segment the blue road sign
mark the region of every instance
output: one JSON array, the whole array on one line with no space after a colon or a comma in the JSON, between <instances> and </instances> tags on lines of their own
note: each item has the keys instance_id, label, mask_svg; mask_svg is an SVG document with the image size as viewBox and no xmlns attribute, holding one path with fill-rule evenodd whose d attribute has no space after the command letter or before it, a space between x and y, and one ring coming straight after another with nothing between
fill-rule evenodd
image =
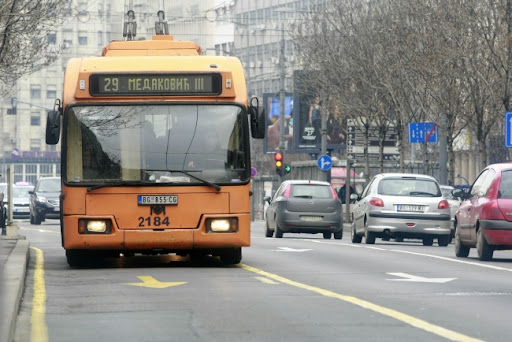
<instances>
[{"instance_id":1,"label":"blue road sign","mask_svg":"<svg viewBox=\"0 0 512 342\"><path fill-rule=\"evenodd\" d=\"M504 123L505 131L505 147L510 148L512 147L512 112L506 112L505 115L505 125Z\"/></svg>"},{"instance_id":2,"label":"blue road sign","mask_svg":"<svg viewBox=\"0 0 512 342\"><path fill-rule=\"evenodd\" d=\"M409 123L409 143L419 143L430 142L434 143L438 141L438 136L437 131L438 133L437 125L432 122L421 122L417 123Z\"/></svg>"},{"instance_id":3,"label":"blue road sign","mask_svg":"<svg viewBox=\"0 0 512 342\"><path fill-rule=\"evenodd\" d=\"M318 158L317 163L318 167L323 171L327 171L331 168L332 164L332 160L330 156L326 155L323 155Z\"/></svg>"},{"instance_id":4,"label":"blue road sign","mask_svg":"<svg viewBox=\"0 0 512 342\"><path fill-rule=\"evenodd\" d=\"M424 142L424 135L423 137L424 129L424 123L409 123L409 143L419 143Z\"/></svg>"}]
</instances>

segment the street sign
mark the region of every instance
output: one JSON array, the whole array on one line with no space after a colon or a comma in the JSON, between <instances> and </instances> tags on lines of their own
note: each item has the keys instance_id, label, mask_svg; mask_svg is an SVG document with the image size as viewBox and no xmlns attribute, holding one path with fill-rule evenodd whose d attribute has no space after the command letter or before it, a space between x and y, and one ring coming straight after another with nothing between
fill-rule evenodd
<instances>
[{"instance_id":1,"label":"street sign","mask_svg":"<svg viewBox=\"0 0 512 342\"><path fill-rule=\"evenodd\" d=\"M420 122L418 123L409 123L409 143L419 143L430 142L435 143L438 139L437 131L438 131L436 123L430 122Z\"/></svg>"},{"instance_id":2,"label":"street sign","mask_svg":"<svg viewBox=\"0 0 512 342\"><path fill-rule=\"evenodd\" d=\"M318 167L323 171L327 171L331 168L332 164L332 160L330 156L326 155L323 155L318 158L317 163Z\"/></svg>"},{"instance_id":3,"label":"street sign","mask_svg":"<svg viewBox=\"0 0 512 342\"><path fill-rule=\"evenodd\" d=\"M251 167L251 177L253 178L257 176L257 169L255 167Z\"/></svg>"},{"instance_id":4,"label":"street sign","mask_svg":"<svg viewBox=\"0 0 512 342\"><path fill-rule=\"evenodd\" d=\"M377 134L378 129L375 123L371 123L371 128L366 138L360 123L356 120L348 119L347 122L346 148L348 158L354 160L362 160L365 158L364 151L364 143L365 139L368 139L368 152L367 156L370 161L379 161L379 144L383 144L384 148L382 159L386 161L393 161L400 160L398 145L398 131L394 124L390 124L386 129L384 142L379 141L379 137Z\"/></svg>"},{"instance_id":5,"label":"street sign","mask_svg":"<svg viewBox=\"0 0 512 342\"><path fill-rule=\"evenodd\" d=\"M512 112L506 112L505 115L505 126L504 124L505 130L505 147L510 148L512 147Z\"/></svg>"}]
</instances>

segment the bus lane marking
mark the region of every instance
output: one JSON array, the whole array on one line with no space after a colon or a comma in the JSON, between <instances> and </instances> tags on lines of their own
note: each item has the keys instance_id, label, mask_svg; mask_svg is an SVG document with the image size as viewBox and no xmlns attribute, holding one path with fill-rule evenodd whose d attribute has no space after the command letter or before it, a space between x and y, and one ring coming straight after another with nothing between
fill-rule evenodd
<instances>
[{"instance_id":1,"label":"bus lane marking","mask_svg":"<svg viewBox=\"0 0 512 342\"><path fill-rule=\"evenodd\" d=\"M35 251L36 255L33 289L33 299L31 317L31 342L48 342L48 330L45 319L46 307L45 308L47 298L46 293L44 275L44 258L42 250L34 247L30 247Z\"/></svg>"},{"instance_id":2,"label":"bus lane marking","mask_svg":"<svg viewBox=\"0 0 512 342\"><path fill-rule=\"evenodd\" d=\"M294 281L284 277L258 269L254 267L240 263L238 267L276 281L295 287L316 293L320 295L337 299L344 301L389 317L414 327L453 341L470 342L483 342L483 341L431 323L404 313L363 300L356 297L341 294L317 287Z\"/></svg>"},{"instance_id":3,"label":"bus lane marking","mask_svg":"<svg viewBox=\"0 0 512 342\"><path fill-rule=\"evenodd\" d=\"M136 276L143 282L133 283L126 283L127 285L144 287L153 288L158 288L160 289L175 286L186 284L188 283L186 282L161 282L155 279L154 277L150 276Z\"/></svg>"}]
</instances>

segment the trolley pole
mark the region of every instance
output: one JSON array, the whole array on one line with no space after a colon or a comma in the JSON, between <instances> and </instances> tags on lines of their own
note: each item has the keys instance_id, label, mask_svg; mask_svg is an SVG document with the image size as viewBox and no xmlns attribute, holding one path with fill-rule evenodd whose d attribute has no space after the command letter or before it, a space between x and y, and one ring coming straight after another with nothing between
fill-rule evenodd
<instances>
[{"instance_id":1,"label":"trolley pole","mask_svg":"<svg viewBox=\"0 0 512 342\"><path fill-rule=\"evenodd\" d=\"M285 114L285 57L284 55L285 51L284 28L284 24L281 24L281 35L280 58L280 131L280 142L279 149L283 158L283 162L285 157ZM284 180L284 174L279 174L279 184ZM284 169L284 163L283 165L283 171Z\"/></svg>"}]
</instances>

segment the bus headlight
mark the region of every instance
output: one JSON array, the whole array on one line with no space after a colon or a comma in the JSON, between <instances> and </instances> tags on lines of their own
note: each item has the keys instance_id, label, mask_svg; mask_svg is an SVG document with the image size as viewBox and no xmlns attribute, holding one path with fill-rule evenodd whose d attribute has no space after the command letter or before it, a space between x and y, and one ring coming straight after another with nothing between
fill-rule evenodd
<instances>
[{"instance_id":1,"label":"bus headlight","mask_svg":"<svg viewBox=\"0 0 512 342\"><path fill-rule=\"evenodd\" d=\"M236 218L212 218L206 220L206 227L208 232L216 232L214 233L223 232L237 232L238 230L238 219Z\"/></svg>"},{"instance_id":2,"label":"bus headlight","mask_svg":"<svg viewBox=\"0 0 512 342\"><path fill-rule=\"evenodd\" d=\"M111 230L111 224L110 220L105 220L97 219L93 220L87 219L80 219L78 226L80 234L109 234Z\"/></svg>"}]
</instances>

